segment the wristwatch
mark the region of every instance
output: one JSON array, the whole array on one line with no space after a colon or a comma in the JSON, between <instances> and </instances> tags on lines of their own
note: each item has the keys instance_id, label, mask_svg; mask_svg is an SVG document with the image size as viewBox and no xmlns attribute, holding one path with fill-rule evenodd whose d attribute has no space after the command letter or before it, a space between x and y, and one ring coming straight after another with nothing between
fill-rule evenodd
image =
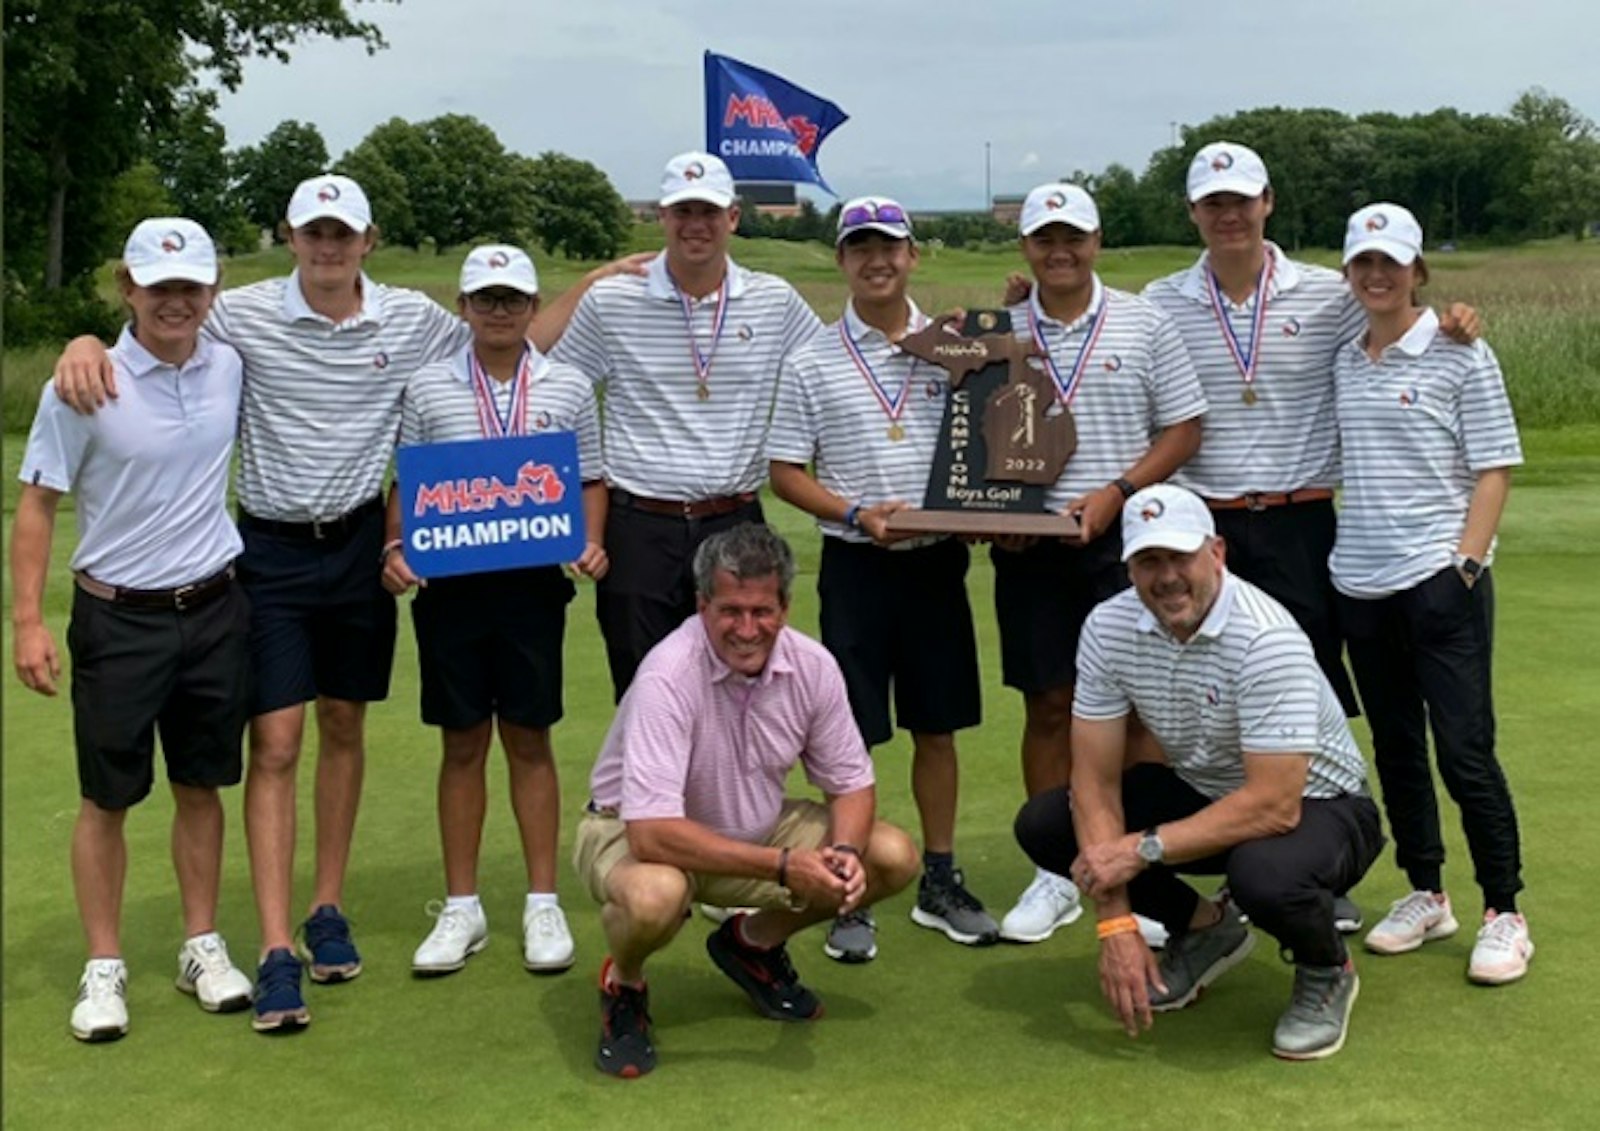
<instances>
[{"instance_id":1,"label":"wristwatch","mask_svg":"<svg viewBox=\"0 0 1600 1131\"><path fill-rule=\"evenodd\" d=\"M1482 563L1475 559L1458 553L1455 557L1455 567L1469 589L1474 586L1481 576L1483 569Z\"/></svg>"},{"instance_id":2,"label":"wristwatch","mask_svg":"<svg viewBox=\"0 0 1600 1131\"><path fill-rule=\"evenodd\" d=\"M1157 831L1157 827L1151 827L1142 834L1137 843L1137 853L1140 859L1148 866L1162 863L1164 859L1164 845Z\"/></svg>"}]
</instances>

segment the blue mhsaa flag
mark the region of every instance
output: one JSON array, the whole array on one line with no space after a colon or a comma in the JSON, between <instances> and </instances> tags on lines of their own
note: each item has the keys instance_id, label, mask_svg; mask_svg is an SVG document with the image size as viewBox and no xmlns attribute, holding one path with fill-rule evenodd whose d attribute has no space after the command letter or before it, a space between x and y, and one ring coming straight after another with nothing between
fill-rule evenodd
<instances>
[{"instance_id":1,"label":"blue mhsaa flag","mask_svg":"<svg viewBox=\"0 0 1600 1131\"><path fill-rule=\"evenodd\" d=\"M812 182L833 193L817 168L817 154L823 140L849 117L837 106L767 71L707 51L704 55L707 151L723 159L737 181Z\"/></svg>"}]
</instances>

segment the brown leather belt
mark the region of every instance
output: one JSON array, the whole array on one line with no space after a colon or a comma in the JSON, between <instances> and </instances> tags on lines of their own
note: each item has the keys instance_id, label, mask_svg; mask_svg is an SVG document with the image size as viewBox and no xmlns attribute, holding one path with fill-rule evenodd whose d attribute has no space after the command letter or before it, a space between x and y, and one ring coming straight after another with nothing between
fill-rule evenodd
<instances>
[{"instance_id":1,"label":"brown leather belt","mask_svg":"<svg viewBox=\"0 0 1600 1131\"><path fill-rule=\"evenodd\" d=\"M611 488L610 493L611 503L615 506L686 519L695 519L727 515L756 502L758 496L753 492L689 501L664 500L635 495L619 488Z\"/></svg>"},{"instance_id":2,"label":"brown leather belt","mask_svg":"<svg viewBox=\"0 0 1600 1131\"><path fill-rule=\"evenodd\" d=\"M1316 488L1282 492L1256 492L1229 499L1205 499L1207 506L1213 510L1247 510L1257 512L1278 506L1331 500L1335 494L1331 489Z\"/></svg>"},{"instance_id":3,"label":"brown leather belt","mask_svg":"<svg viewBox=\"0 0 1600 1131\"><path fill-rule=\"evenodd\" d=\"M343 515L334 518L314 520L309 522L288 522L258 517L240 509L239 518L240 526L286 538L310 541L337 541L347 539L370 514L384 510L384 501L380 494Z\"/></svg>"},{"instance_id":4,"label":"brown leather belt","mask_svg":"<svg viewBox=\"0 0 1600 1131\"><path fill-rule=\"evenodd\" d=\"M171 589L154 590L119 587L107 584L81 572L75 574L76 585L86 593L101 600L136 608L157 609L184 612L203 606L223 594L235 578L235 566L231 563L222 570L197 582Z\"/></svg>"}]
</instances>

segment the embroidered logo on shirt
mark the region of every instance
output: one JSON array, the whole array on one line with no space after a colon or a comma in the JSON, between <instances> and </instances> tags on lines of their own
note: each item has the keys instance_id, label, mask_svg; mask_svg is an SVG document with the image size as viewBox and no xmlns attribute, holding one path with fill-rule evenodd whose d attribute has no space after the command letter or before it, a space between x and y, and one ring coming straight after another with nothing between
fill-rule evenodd
<instances>
[{"instance_id":1,"label":"embroidered logo on shirt","mask_svg":"<svg viewBox=\"0 0 1600 1131\"><path fill-rule=\"evenodd\" d=\"M1214 684L1207 687L1205 693L1206 702L1211 706L1215 707L1220 703L1221 697L1220 689Z\"/></svg>"},{"instance_id":2,"label":"embroidered logo on shirt","mask_svg":"<svg viewBox=\"0 0 1600 1131\"><path fill-rule=\"evenodd\" d=\"M1302 328L1300 321L1296 318L1291 316L1282 324L1282 334L1287 337L1294 337L1298 336Z\"/></svg>"},{"instance_id":3,"label":"embroidered logo on shirt","mask_svg":"<svg viewBox=\"0 0 1600 1131\"><path fill-rule=\"evenodd\" d=\"M390 363L390 358L388 354L380 351L373 359L373 365L375 369L382 370L387 368Z\"/></svg>"},{"instance_id":4,"label":"embroidered logo on shirt","mask_svg":"<svg viewBox=\"0 0 1600 1131\"><path fill-rule=\"evenodd\" d=\"M552 421L549 412L541 411L534 416L533 423L534 428L541 431L548 430L551 426Z\"/></svg>"},{"instance_id":5,"label":"embroidered logo on shirt","mask_svg":"<svg viewBox=\"0 0 1600 1131\"><path fill-rule=\"evenodd\" d=\"M928 382L924 389L925 397L930 400L939 399L943 393L943 386L941 382L936 379Z\"/></svg>"},{"instance_id":6,"label":"embroidered logo on shirt","mask_svg":"<svg viewBox=\"0 0 1600 1131\"><path fill-rule=\"evenodd\" d=\"M747 324L740 326L736 332L736 336L742 341L748 342L752 340L754 336L754 330Z\"/></svg>"},{"instance_id":7,"label":"embroidered logo on shirt","mask_svg":"<svg viewBox=\"0 0 1600 1131\"><path fill-rule=\"evenodd\" d=\"M1105 359L1103 363L1105 371L1110 372L1117 372L1122 368L1123 364L1122 360L1119 355L1113 354Z\"/></svg>"},{"instance_id":8,"label":"embroidered logo on shirt","mask_svg":"<svg viewBox=\"0 0 1600 1131\"><path fill-rule=\"evenodd\" d=\"M1399 394L1399 402L1402 407L1410 407L1415 404L1420 400L1420 392L1414 385Z\"/></svg>"}]
</instances>

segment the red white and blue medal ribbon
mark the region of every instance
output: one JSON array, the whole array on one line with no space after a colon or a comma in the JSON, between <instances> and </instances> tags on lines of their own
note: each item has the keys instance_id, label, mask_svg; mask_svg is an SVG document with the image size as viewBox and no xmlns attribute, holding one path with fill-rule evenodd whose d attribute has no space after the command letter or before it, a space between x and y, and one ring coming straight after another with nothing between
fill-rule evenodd
<instances>
[{"instance_id":1,"label":"red white and blue medal ribbon","mask_svg":"<svg viewBox=\"0 0 1600 1131\"><path fill-rule=\"evenodd\" d=\"M728 280L726 272L717 290L717 307L714 319L711 343L709 350L702 352L694 329L694 312L690 299L673 282L673 288L680 302L690 349L691 358L696 372L698 398L705 401L709 396L709 377L713 362L723 331L727 315L727 302Z\"/></svg>"},{"instance_id":2,"label":"red white and blue medal ribbon","mask_svg":"<svg viewBox=\"0 0 1600 1131\"><path fill-rule=\"evenodd\" d=\"M474 352L468 352L471 381L475 395L481 432L487 438L526 435L531 363L531 350L525 346L519 358L512 384L507 414L501 414L493 380L484 369Z\"/></svg>"},{"instance_id":3,"label":"red white and blue medal ribbon","mask_svg":"<svg viewBox=\"0 0 1600 1131\"><path fill-rule=\"evenodd\" d=\"M1266 252L1266 259L1257 281L1249 341L1241 344L1228 315L1225 301L1216 273L1207 266L1208 293L1213 312L1221 329L1231 356L1244 384L1243 398L1246 404L1255 404L1256 396L1254 386L1267 313L1269 291L1275 268L1275 257L1270 247Z\"/></svg>"},{"instance_id":4,"label":"red white and blue medal ribbon","mask_svg":"<svg viewBox=\"0 0 1600 1131\"><path fill-rule=\"evenodd\" d=\"M847 353L872 390L880 406L890 421L889 437L892 441L904 438L904 430L899 421L908 402L915 368L915 358L907 369L898 389L892 396L855 343L849 331L847 317L838 322L839 337ZM914 313L908 332L915 333L926 325L928 319Z\"/></svg>"},{"instance_id":5,"label":"red white and blue medal ribbon","mask_svg":"<svg viewBox=\"0 0 1600 1131\"><path fill-rule=\"evenodd\" d=\"M1063 407L1069 407L1076 395L1094 347L1104 327L1106 304L1103 298L1099 309L1092 317L1086 334L1070 371L1064 378L1044 337L1036 296L1031 296L1028 308L1028 323L1030 335L1052 378L1058 401Z\"/></svg>"}]
</instances>

